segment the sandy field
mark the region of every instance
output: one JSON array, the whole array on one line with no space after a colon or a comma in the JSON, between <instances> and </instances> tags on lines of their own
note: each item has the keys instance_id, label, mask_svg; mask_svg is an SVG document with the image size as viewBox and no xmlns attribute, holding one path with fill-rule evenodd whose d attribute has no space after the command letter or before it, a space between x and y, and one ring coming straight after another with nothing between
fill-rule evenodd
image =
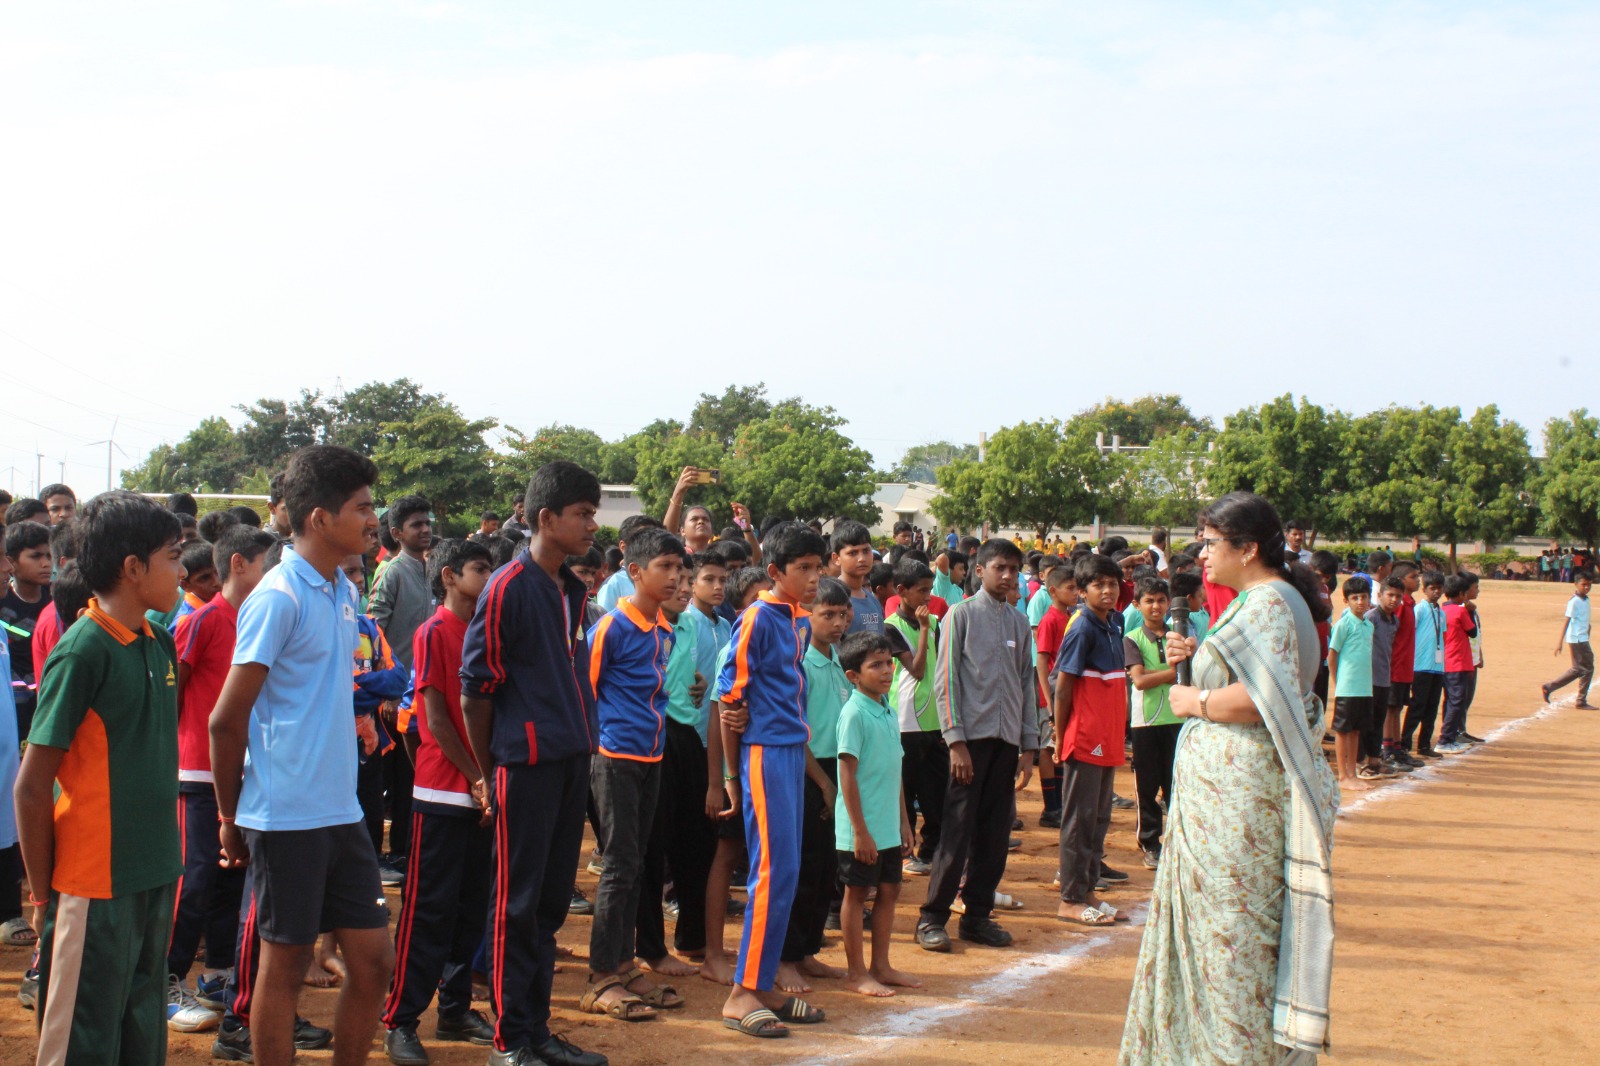
<instances>
[{"instance_id":1,"label":"sandy field","mask_svg":"<svg viewBox=\"0 0 1600 1066\"><path fill-rule=\"evenodd\" d=\"M1487 660L1468 728L1492 743L1359 797L1341 816L1336 838L1337 943L1333 1005L1333 1061L1350 1064L1600 1062L1600 1025L1594 1021L1600 923L1589 908L1600 871L1592 807L1576 801L1600 784L1594 749L1600 738L1600 712L1574 710L1571 687L1557 709L1541 711L1538 684L1564 669L1567 659L1551 657L1567 592L1564 586L1490 583L1480 597ZM723 1030L716 1019L724 993L694 976L677 982L689 1006L661 1020L632 1024L579 1015L589 920L572 918L560 938L581 957L557 977L555 1029L618 1064L785 1062L838 1063L886 1058L914 1064L1113 1063L1116 1057L1151 876L1138 862L1132 812L1116 813L1107 860L1134 875L1130 885L1109 897L1136 915L1132 926L1080 931L1054 922L1055 833L1035 827L1041 802L1035 785L1018 804L1028 824L1002 887L1024 901L1025 910L1000 916L1017 941L1001 951L958 944L951 956L926 955L909 940L926 879L909 878L896 922L895 960L927 985L887 1001L870 1001L819 981L812 1002L826 1008L830 1020L783 1041L759 1041ZM16 978L27 961L22 949L0 949L0 1064L31 1062L33 1016L15 1003ZM187 1066L210 1062L211 1034L172 1034L169 1061ZM436 1066L483 1063L486 1051L468 1046L429 1044ZM336 993L306 989L300 1009L317 1023L331 1025ZM836 933L823 957L844 965ZM302 1062L329 1061L331 1051L301 1052ZM1133 795L1132 773L1123 773L1118 792ZM579 883L592 896L594 878L584 872ZM419 1032L431 1038L431 1011Z\"/></svg>"}]
</instances>

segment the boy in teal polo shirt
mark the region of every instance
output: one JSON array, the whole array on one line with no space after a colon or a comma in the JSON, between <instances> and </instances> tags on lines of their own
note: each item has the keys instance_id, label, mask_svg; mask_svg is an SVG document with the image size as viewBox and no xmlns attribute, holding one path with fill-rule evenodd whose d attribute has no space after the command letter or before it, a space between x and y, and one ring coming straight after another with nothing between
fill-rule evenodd
<instances>
[{"instance_id":1,"label":"boy in teal polo shirt","mask_svg":"<svg viewBox=\"0 0 1600 1066\"><path fill-rule=\"evenodd\" d=\"M1334 696L1333 730L1335 734L1335 750L1341 790L1366 792L1371 787L1356 775L1361 735L1373 711L1372 662L1373 625L1365 618L1371 603L1371 586L1367 578L1357 575L1346 580L1342 588L1346 609L1330 631L1328 660L1329 686Z\"/></svg>"},{"instance_id":2,"label":"boy in teal polo shirt","mask_svg":"<svg viewBox=\"0 0 1600 1066\"><path fill-rule=\"evenodd\" d=\"M1156 576L1146 576L1137 583L1134 603L1141 615L1141 625L1124 638L1125 662L1135 690L1140 696L1132 716L1132 743L1138 807L1137 835L1146 868L1155 869L1159 862L1164 816L1163 802L1171 804L1172 772L1182 720L1172 712L1168 693L1176 680L1176 669L1165 664L1166 615L1169 607L1168 582Z\"/></svg>"},{"instance_id":3,"label":"boy in teal polo shirt","mask_svg":"<svg viewBox=\"0 0 1600 1066\"><path fill-rule=\"evenodd\" d=\"M848 967L847 988L879 998L895 995L895 987L920 987L920 981L891 967L889 954L896 902L902 880L902 857L911 847L911 831L901 783L899 724L885 697L893 681L895 666L887 639L872 633L857 633L845 639L840 659L855 690L839 714L838 733L840 788L833 814L839 873L845 887L841 923ZM864 963L862 920L869 890L876 887L877 897L872 916L872 955L870 967Z\"/></svg>"},{"instance_id":4,"label":"boy in teal polo shirt","mask_svg":"<svg viewBox=\"0 0 1600 1066\"><path fill-rule=\"evenodd\" d=\"M811 614L811 640L803 660L806 683L806 715L811 734L807 747L800 872L777 975L778 987L796 993L810 990L806 978L840 978L843 972L818 960L833 901L836 870L831 820L837 791L837 730L839 715L852 690L834 647L854 622L850 588L839 579L821 578Z\"/></svg>"}]
</instances>

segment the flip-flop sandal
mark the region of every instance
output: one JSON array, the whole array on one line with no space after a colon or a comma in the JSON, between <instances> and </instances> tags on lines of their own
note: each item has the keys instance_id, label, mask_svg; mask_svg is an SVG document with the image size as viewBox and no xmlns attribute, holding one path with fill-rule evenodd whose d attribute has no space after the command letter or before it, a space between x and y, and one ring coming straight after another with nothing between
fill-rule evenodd
<instances>
[{"instance_id":1,"label":"flip-flop sandal","mask_svg":"<svg viewBox=\"0 0 1600 1066\"><path fill-rule=\"evenodd\" d=\"M686 1006L686 1000L669 984L653 984L650 989L636 993L629 988L630 994L634 995L648 1004L659 1009L678 1009ZM636 965L623 979L625 986L640 978L649 978L648 974Z\"/></svg>"},{"instance_id":2,"label":"flip-flop sandal","mask_svg":"<svg viewBox=\"0 0 1600 1066\"><path fill-rule=\"evenodd\" d=\"M1080 914L1076 916L1069 916L1057 915L1057 920L1064 923L1081 925L1091 927L1103 927L1115 924L1115 919L1096 907L1085 906Z\"/></svg>"},{"instance_id":3,"label":"flip-flop sandal","mask_svg":"<svg viewBox=\"0 0 1600 1066\"><path fill-rule=\"evenodd\" d=\"M0 942L7 946L32 946L37 943L38 937L26 919L18 917L7 921L0 927Z\"/></svg>"},{"instance_id":4,"label":"flip-flop sandal","mask_svg":"<svg viewBox=\"0 0 1600 1066\"><path fill-rule=\"evenodd\" d=\"M793 1024L816 1024L826 1020L826 1014L823 1008L813 1006L804 1000L797 997L790 997L774 1012L781 1021Z\"/></svg>"},{"instance_id":5,"label":"flip-flop sandal","mask_svg":"<svg viewBox=\"0 0 1600 1066\"><path fill-rule=\"evenodd\" d=\"M790 1031L785 1027L774 1012L766 1008L759 1008L750 1012L740 1019L723 1017L722 1022L725 1027L756 1038L780 1038L787 1037Z\"/></svg>"},{"instance_id":6,"label":"flip-flop sandal","mask_svg":"<svg viewBox=\"0 0 1600 1066\"><path fill-rule=\"evenodd\" d=\"M624 977L613 974L590 986L580 1000L580 1011L601 1015L628 1022L649 1020L656 1017L656 1009L637 995L626 991ZM600 998L606 991L620 986L626 995L608 1004L601 1003Z\"/></svg>"},{"instance_id":7,"label":"flip-flop sandal","mask_svg":"<svg viewBox=\"0 0 1600 1066\"><path fill-rule=\"evenodd\" d=\"M1112 905L1107 902L1102 901L1099 906L1099 910L1113 919L1113 921L1122 922L1126 922L1130 920L1130 916L1122 912Z\"/></svg>"}]
</instances>

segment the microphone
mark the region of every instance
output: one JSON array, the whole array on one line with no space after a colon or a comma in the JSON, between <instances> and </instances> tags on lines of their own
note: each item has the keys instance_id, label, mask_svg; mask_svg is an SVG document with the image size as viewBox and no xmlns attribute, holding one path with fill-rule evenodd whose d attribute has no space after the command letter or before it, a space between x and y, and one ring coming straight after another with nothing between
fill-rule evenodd
<instances>
[{"instance_id":1,"label":"microphone","mask_svg":"<svg viewBox=\"0 0 1600 1066\"><path fill-rule=\"evenodd\" d=\"M1175 632L1182 638L1189 638L1192 634L1189 618L1190 610L1186 601L1171 605L1169 612ZM1192 686L1192 658L1186 658L1175 665L1177 685Z\"/></svg>"}]
</instances>

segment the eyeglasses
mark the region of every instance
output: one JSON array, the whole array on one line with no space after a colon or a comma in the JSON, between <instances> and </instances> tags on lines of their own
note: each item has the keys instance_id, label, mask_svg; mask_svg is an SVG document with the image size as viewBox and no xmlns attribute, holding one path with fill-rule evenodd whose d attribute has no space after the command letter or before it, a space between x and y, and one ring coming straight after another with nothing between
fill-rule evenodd
<instances>
[{"instance_id":1,"label":"eyeglasses","mask_svg":"<svg viewBox=\"0 0 1600 1066\"><path fill-rule=\"evenodd\" d=\"M1198 542L1202 550L1208 551L1214 548L1219 544L1224 542L1227 538L1221 537L1201 538Z\"/></svg>"}]
</instances>

